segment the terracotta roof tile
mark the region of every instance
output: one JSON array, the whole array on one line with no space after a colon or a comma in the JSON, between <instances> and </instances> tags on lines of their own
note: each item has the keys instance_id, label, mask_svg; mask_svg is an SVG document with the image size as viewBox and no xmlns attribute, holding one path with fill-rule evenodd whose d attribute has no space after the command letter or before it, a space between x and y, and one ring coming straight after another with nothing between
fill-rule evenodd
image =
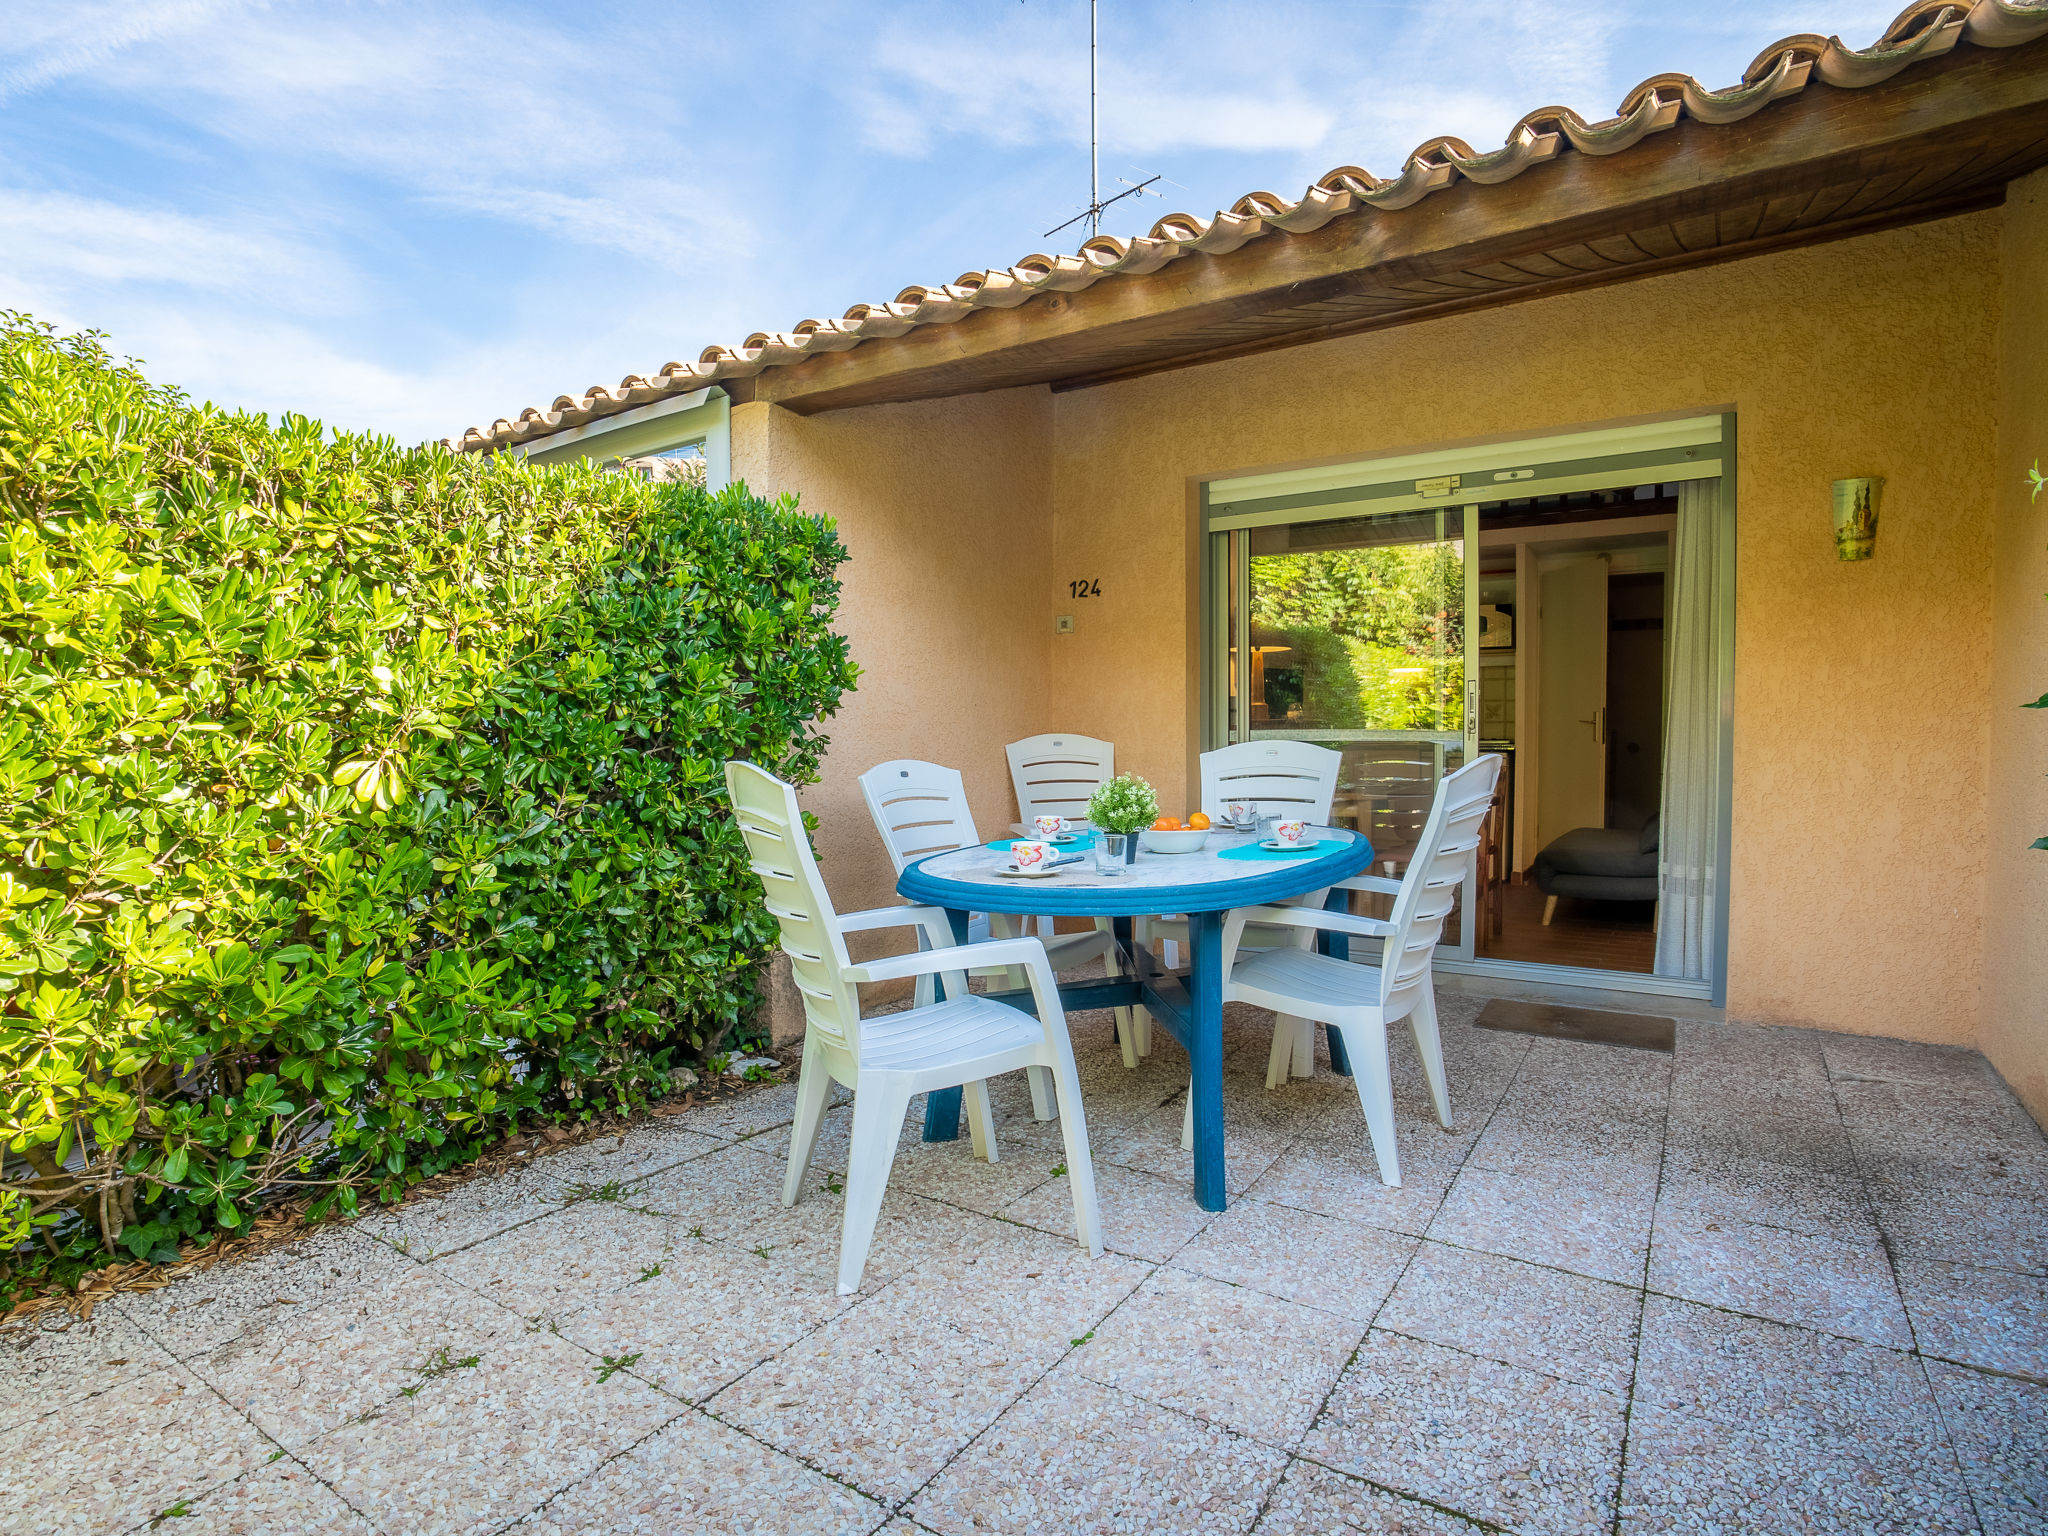
<instances>
[{"instance_id":1,"label":"terracotta roof tile","mask_svg":"<svg viewBox=\"0 0 2048 1536\"><path fill-rule=\"evenodd\" d=\"M1147 274L1189 253L1221 255L1272 232L1298 235L1370 209L1386 214L1410 207L1461 178L1482 185L1501 184L1567 151L1599 156L1620 153L1686 117L1711 126L1737 122L1818 80L1832 88L1859 89L1882 83L1917 62L1946 54L1960 43L2008 48L2048 35L2048 0L1914 0L1869 49L1851 50L1837 38L1806 33L1783 38L1762 51L1733 88L1710 91L1688 75L1661 73L1629 90L1614 118L1590 123L1569 107L1549 106L1525 115L1500 148L1481 154L1457 137L1437 137L1417 146L1391 180L1351 165L1330 170L1296 200L1257 190L1207 219L1185 213L1168 214L1141 238L1096 235L1071 254L1031 254L1009 268L966 273L948 285L906 288L889 304L856 304L837 319L804 319L787 333L756 332L737 347L708 346L694 362L670 362L652 377L629 376L613 389L600 386L467 432L449 447L481 452L516 445L706 385L963 318L978 309L1014 307L1041 293L1078 291L1109 276Z\"/></svg>"}]
</instances>

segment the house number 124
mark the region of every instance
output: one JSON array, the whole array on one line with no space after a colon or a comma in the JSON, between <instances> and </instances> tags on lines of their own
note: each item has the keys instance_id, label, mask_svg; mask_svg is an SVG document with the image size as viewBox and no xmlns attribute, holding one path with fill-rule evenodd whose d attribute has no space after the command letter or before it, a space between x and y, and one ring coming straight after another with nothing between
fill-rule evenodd
<instances>
[{"instance_id":1,"label":"house number 124","mask_svg":"<svg viewBox=\"0 0 2048 1536\"><path fill-rule=\"evenodd\" d=\"M1099 579L1084 579L1069 582L1070 596L1076 599L1101 596Z\"/></svg>"}]
</instances>

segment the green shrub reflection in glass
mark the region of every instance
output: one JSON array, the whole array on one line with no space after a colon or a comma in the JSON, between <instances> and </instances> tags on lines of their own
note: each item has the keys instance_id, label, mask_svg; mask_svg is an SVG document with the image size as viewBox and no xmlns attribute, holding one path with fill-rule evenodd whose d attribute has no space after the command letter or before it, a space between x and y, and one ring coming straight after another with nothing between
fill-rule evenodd
<instances>
[{"instance_id":1,"label":"green shrub reflection in glass","mask_svg":"<svg viewBox=\"0 0 2048 1536\"><path fill-rule=\"evenodd\" d=\"M857 674L831 622L844 552L830 523L732 489L716 494L573 466L468 456L196 406L80 337L0 313L0 1305L32 1269L63 1277L108 1250L159 1259L211 1229L241 1230L265 1201L294 1193L352 1210L360 1190L387 1196L472 1156L523 1118L568 1118L640 1103L681 1060L732 1044L754 1005L754 971L775 936L722 803L722 763L741 755L799 783L815 777L828 717Z\"/></svg>"}]
</instances>

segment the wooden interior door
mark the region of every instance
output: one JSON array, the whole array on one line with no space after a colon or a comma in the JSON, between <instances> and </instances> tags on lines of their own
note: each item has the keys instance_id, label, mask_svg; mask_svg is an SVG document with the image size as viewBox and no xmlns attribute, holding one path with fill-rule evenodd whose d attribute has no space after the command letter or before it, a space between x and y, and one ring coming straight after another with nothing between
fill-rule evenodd
<instances>
[{"instance_id":1,"label":"wooden interior door","mask_svg":"<svg viewBox=\"0 0 2048 1536\"><path fill-rule=\"evenodd\" d=\"M1609 563L1604 555L1563 560L1540 571L1538 654L1537 849L1577 827L1604 827L1606 810L1606 712Z\"/></svg>"}]
</instances>

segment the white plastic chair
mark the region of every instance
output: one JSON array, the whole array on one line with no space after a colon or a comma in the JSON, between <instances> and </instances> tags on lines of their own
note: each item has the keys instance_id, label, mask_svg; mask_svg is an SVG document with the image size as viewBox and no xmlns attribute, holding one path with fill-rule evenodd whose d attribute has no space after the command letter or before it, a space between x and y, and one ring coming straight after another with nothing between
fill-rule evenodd
<instances>
[{"instance_id":1,"label":"white plastic chair","mask_svg":"<svg viewBox=\"0 0 2048 1536\"><path fill-rule=\"evenodd\" d=\"M1076 821L1087 818L1088 803L1095 790L1114 775L1114 746L1109 742L1075 734L1050 734L1035 736L1009 744L1006 750L1021 821L1028 825L1036 815L1059 815Z\"/></svg>"},{"instance_id":2,"label":"white plastic chair","mask_svg":"<svg viewBox=\"0 0 2048 1536\"><path fill-rule=\"evenodd\" d=\"M958 770L919 760L892 760L871 768L858 779L872 818L898 876L913 859L978 844L980 839ZM1048 958L1056 973L1101 955L1108 976L1119 975L1109 919L1097 919L1096 931L1061 935L1041 934ZM1023 920L1007 914L970 914L969 944L1023 936ZM1052 1118L1051 1080L1042 1070L1029 1073L1035 1117L1041 1120ZM1028 980L1019 968L975 966L970 975L1004 977L1008 986L1022 988ZM918 978L915 1000L918 1007L931 1003L936 994L932 975ZM1118 1009L1118 1027L1126 1025L1128 1010Z\"/></svg>"},{"instance_id":3,"label":"white plastic chair","mask_svg":"<svg viewBox=\"0 0 2048 1536\"><path fill-rule=\"evenodd\" d=\"M910 1099L918 1093L964 1085L973 1153L991 1162L999 1157L986 1079L1018 1068L1044 1067L1054 1080L1079 1239L1093 1257L1102 1253L1099 1214L1077 1075L1057 987L1042 943L1028 937L955 947L946 914L938 907L902 906L841 916L834 912L818 872L793 789L753 764L735 761L725 766L729 797L806 1010L807 1026L782 1204L793 1207L801 1192L833 1081L852 1090L854 1101L838 1291L846 1296L858 1290ZM856 984L943 974L950 996L946 1002L863 1020ZM965 968L969 963L1020 967L1028 979L1039 1016L967 993ZM919 952L854 966L845 946L845 933L915 925L932 947Z\"/></svg>"},{"instance_id":4,"label":"white plastic chair","mask_svg":"<svg viewBox=\"0 0 2048 1536\"><path fill-rule=\"evenodd\" d=\"M1301 1038L1285 1021L1296 1018L1303 1034L1317 1021L1341 1035L1384 1182L1400 1185L1386 1029L1405 1017L1409 1020L1439 1123L1450 1130L1452 1117L1437 1025L1431 969L1433 952L1476 848L1503 760L1487 753L1442 780L1407 873L1400 883L1365 875L1334 887L1394 894L1392 916L1382 920L1301 907L1265 906L1231 911L1222 934L1223 998L1271 1008L1278 1015L1268 1081L1301 1051ZM1376 967L1313 952L1319 930L1382 940L1381 963ZM1252 923L1294 928L1297 943L1238 957L1239 944Z\"/></svg>"},{"instance_id":5,"label":"white plastic chair","mask_svg":"<svg viewBox=\"0 0 2048 1536\"><path fill-rule=\"evenodd\" d=\"M1254 801L1265 815L1295 815L1316 824L1327 825L1342 760L1342 752L1306 742L1282 740L1252 740L1202 753L1200 763L1202 810L1215 819L1229 801Z\"/></svg>"},{"instance_id":6,"label":"white plastic chair","mask_svg":"<svg viewBox=\"0 0 2048 1536\"><path fill-rule=\"evenodd\" d=\"M1263 814L1295 816L1317 825L1328 825L1343 753L1306 742L1284 740L1240 742L1204 753L1200 757L1201 807L1214 821L1221 821L1224 807L1233 800L1254 802ZM1139 919L1133 941L1141 945L1162 941L1166 966L1174 967L1177 947L1188 940L1188 926L1185 917L1163 916ZM1264 948L1293 942L1291 930L1255 924L1242 938L1242 948ZM1311 1074L1313 1032L1303 1022L1282 1020L1281 1025L1308 1036L1311 1054L1300 1064L1302 1076ZM1298 900L1320 906L1325 893L1316 891ZM1140 1031L1140 1045L1149 1046L1149 1032ZM1278 1081L1269 1074L1268 1088L1278 1087Z\"/></svg>"}]
</instances>

